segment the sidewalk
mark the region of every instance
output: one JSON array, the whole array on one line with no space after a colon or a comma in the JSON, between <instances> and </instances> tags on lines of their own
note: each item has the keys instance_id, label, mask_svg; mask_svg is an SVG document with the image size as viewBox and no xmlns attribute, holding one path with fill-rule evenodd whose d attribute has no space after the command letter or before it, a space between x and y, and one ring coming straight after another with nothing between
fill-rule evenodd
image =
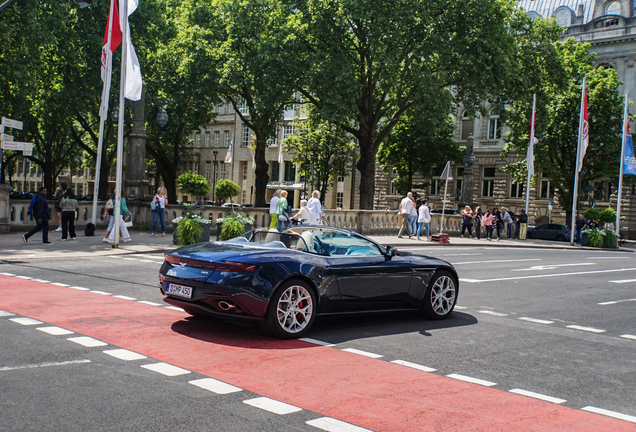
<instances>
[{"instance_id":1,"label":"sidewalk","mask_svg":"<svg viewBox=\"0 0 636 432\"><path fill-rule=\"evenodd\" d=\"M103 233L98 231L96 236L88 237L81 235L76 240L60 241L57 232L51 232L48 237L55 244L46 246L41 243L41 235L37 234L29 239L29 244L24 244L21 233L12 233L0 236L0 261L14 261L22 259L61 258L65 259L79 257L101 256L144 253L165 253L177 247L172 244L172 235L150 237L150 232L131 231L132 241L128 243L121 243L119 248L114 248L109 244L102 241ZM513 240L503 239L499 241L489 241L455 237L451 237L449 244L442 244L405 238L399 239L395 236L367 236L373 240L383 245L391 245L399 248L416 247L421 248L458 247L514 247L546 249L579 250L600 250L595 248L575 246L571 246L566 242L562 242L539 240ZM618 250L632 252L636 250L636 242L630 241Z\"/></svg>"}]
</instances>

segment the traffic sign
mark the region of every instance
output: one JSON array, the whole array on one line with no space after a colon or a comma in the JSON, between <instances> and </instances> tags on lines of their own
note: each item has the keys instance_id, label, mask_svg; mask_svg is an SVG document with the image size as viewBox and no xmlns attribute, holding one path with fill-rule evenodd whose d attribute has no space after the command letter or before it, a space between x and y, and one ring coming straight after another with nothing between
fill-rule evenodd
<instances>
[{"instance_id":1,"label":"traffic sign","mask_svg":"<svg viewBox=\"0 0 636 432\"><path fill-rule=\"evenodd\" d=\"M15 120L10 119L5 117L2 117L2 124L3 126L15 129L22 130L23 128L23 122Z\"/></svg>"},{"instance_id":2,"label":"traffic sign","mask_svg":"<svg viewBox=\"0 0 636 432\"><path fill-rule=\"evenodd\" d=\"M0 133L0 141L13 141L14 139L15 138L11 135L6 134L2 133Z\"/></svg>"},{"instance_id":3,"label":"traffic sign","mask_svg":"<svg viewBox=\"0 0 636 432\"><path fill-rule=\"evenodd\" d=\"M32 149L28 150L23 150L23 156L32 156L33 152L32 154Z\"/></svg>"},{"instance_id":4,"label":"traffic sign","mask_svg":"<svg viewBox=\"0 0 636 432\"><path fill-rule=\"evenodd\" d=\"M2 149L10 150L23 151L32 151L33 145L33 143L22 142L6 141L2 141L1 146Z\"/></svg>"}]
</instances>

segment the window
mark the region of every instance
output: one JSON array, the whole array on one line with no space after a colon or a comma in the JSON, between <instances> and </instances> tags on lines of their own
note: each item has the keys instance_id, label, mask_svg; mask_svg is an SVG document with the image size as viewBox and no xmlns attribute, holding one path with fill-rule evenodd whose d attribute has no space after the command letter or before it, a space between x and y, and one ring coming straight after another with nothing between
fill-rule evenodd
<instances>
[{"instance_id":1,"label":"window","mask_svg":"<svg viewBox=\"0 0 636 432\"><path fill-rule=\"evenodd\" d=\"M200 147L201 143L201 134L200 132L195 134L195 145L196 147Z\"/></svg>"},{"instance_id":2,"label":"window","mask_svg":"<svg viewBox=\"0 0 636 432\"><path fill-rule=\"evenodd\" d=\"M550 199L554 196L555 192L554 188L551 184L550 179L546 177L544 173L541 174L541 179L540 198L545 199Z\"/></svg>"},{"instance_id":3,"label":"window","mask_svg":"<svg viewBox=\"0 0 636 432\"><path fill-rule=\"evenodd\" d=\"M230 114L231 112L231 103L227 103L226 106L225 112L226 114Z\"/></svg>"},{"instance_id":4,"label":"window","mask_svg":"<svg viewBox=\"0 0 636 432\"><path fill-rule=\"evenodd\" d=\"M220 145L220 131L215 131L214 134L214 147L219 147Z\"/></svg>"},{"instance_id":5,"label":"window","mask_svg":"<svg viewBox=\"0 0 636 432\"><path fill-rule=\"evenodd\" d=\"M221 114L223 109L223 104L221 103L218 105L217 106L216 110L217 114Z\"/></svg>"},{"instance_id":6,"label":"window","mask_svg":"<svg viewBox=\"0 0 636 432\"><path fill-rule=\"evenodd\" d=\"M230 132L228 131L224 131L224 147L229 147L230 141Z\"/></svg>"},{"instance_id":7,"label":"window","mask_svg":"<svg viewBox=\"0 0 636 432\"><path fill-rule=\"evenodd\" d=\"M336 207L342 209L343 204L343 200L344 194L340 192L338 192L336 196Z\"/></svg>"},{"instance_id":8,"label":"window","mask_svg":"<svg viewBox=\"0 0 636 432\"><path fill-rule=\"evenodd\" d=\"M611 183L608 181L598 181L593 183L595 190L593 191L594 199L597 201L608 201L611 194Z\"/></svg>"},{"instance_id":9,"label":"window","mask_svg":"<svg viewBox=\"0 0 636 432\"><path fill-rule=\"evenodd\" d=\"M243 100L240 105L239 108L240 113L244 115L249 115L249 109L246 101Z\"/></svg>"},{"instance_id":10,"label":"window","mask_svg":"<svg viewBox=\"0 0 636 432\"><path fill-rule=\"evenodd\" d=\"M220 164L220 179L225 179L226 177L226 164L222 162Z\"/></svg>"},{"instance_id":11,"label":"window","mask_svg":"<svg viewBox=\"0 0 636 432\"><path fill-rule=\"evenodd\" d=\"M341 176L337 177L337 182L344 182L345 180L344 176Z\"/></svg>"},{"instance_id":12,"label":"window","mask_svg":"<svg viewBox=\"0 0 636 432\"><path fill-rule=\"evenodd\" d=\"M398 195L398 193L397 189L393 180L390 183L390 195ZM395 178L394 180L396 180Z\"/></svg>"},{"instance_id":13,"label":"window","mask_svg":"<svg viewBox=\"0 0 636 432\"><path fill-rule=\"evenodd\" d=\"M26 162L28 167L29 165L29 176L33 176L36 175L36 171L37 167L35 164ZM32 189L35 190L37 189Z\"/></svg>"},{"instance_id":14,"label":"window","mask_svg":"<svg viewBox=\"0 0 636 432\"><path fill-rule=\"evenodd\" d=\"M463 181L464 167L457 167L456 170L455 191L455 195L458 199L462 197L461 196L463 185Z\"/></svg>"},{"instance_id":15,"label":"window","mask_svg":"<svg viewBox=\"0 0 636 432\"><path fill-rule=\"evenodd\" d=\"M273 147L278 146L278 127L276 127L274 132L273 136L268 139L267 142L266 141L268 147Z\"/></svg>"},{"instance_id":16,"label":"window","mask_svg":"<svg viewBox=\"0 0 636 432\"><path fill-rule=\"evenodd\" d=\"M206 179L208 182L209 183L211 179L211 175L212 165L211 161L206 161Z\"/></svg>"},{"instance_id":17,"label":"window","mask_svg":"<svg viewBox=\"0 0 636 432\"><path fill-rule=\"evenodd\" d=\"M244 182L247 181L248 177L248 175L247 162L245 161L240 163L243 165L242 166L242 177Z\"/></svg>"},{"instance_id":18,"label":"window","mask_svg":"<svg viewBox=\"0 0 636 432\"><path fill-rule=\"evenodd\" d=\"M469 115L468 111L464 111L462 118L461 129L461 140L465 140L467 139L469 135L473 133L474 122L469 116Z\"/></svg>"},{"instance_id":19,"label":"window","mask_svg":"<svg viewBox=\"0 0 636 432\"><path fill-rule=\"evenodd\" d=\"M245 204L247 203L246 200L246 190L242 190L241 200L241 204Z\"/></svg>"},{"instance_id":20,"label":"window","mask_svg":"<svg viewBox=\"0 0 636 432\"><path fill-rule=\"evenodd\" d=\"M607 27L618 26L619 24L619 19L617 18L613 18L611 19L603 20L597 23L596 23L595 27L598 28L603 28Z\"/></svg>"},{"instance_id":21,"label":"window","mask_svg":"<svg viewBox=\"0 0 636 432\"><path fill-rule=\"evenodd\" d=\"M482 186L482 197L494 197L494 179L496 172L496 167L484 167L483 171Z\"/></svg>"},{"instance_id":22,"label":"window","mask_svg":"<svg viewBox=\"0 0 636 432\"><path fill-rule=\"evenodd\" d=\"M615 1L614 2L610 2L606 7L605 15L621 15L621 6L619 2Z\"/></svg>"},{"instance_id":23,"label":"window","mask_svg":"<svg viewBox=\"0 0 636 432\"><path fill-rule=\"evenodd\" d=\"M274 181L279 182L280 165L278 161L274 161L272 162L271 163L271 176L270 174L271 181Z\"/></svg>"},{"instance_id":24,"label":"window","mask_svg":"<svg viewBox=\"0 0 636 432\"><path fill-rule=\"evenodd\" d=\"M521 198L523 197L524 189L524 184L521 182L517 182L511 184L510 198Z\"/></svg>"},{"instance_id":25,"label":"window","mask_svg":"<svg viewBox=\"0 0 636 432\"><path fill-rule=\"evenodd\" d=\"M440 166L442 167L437 167L433 168L433 176L430 182L429 191L429 195L433 195L437 196L440 195L442 182L441 178L440 178L444 168L444 166Z\"/></svg>"},{"instance_id":26,"label":"window","mask_svg":"<svg viewBox=\"0 0 636 432\"><path fill-rule=\"evenodd\" d=\"M196 161L194 163L194 173L197 174L199 173L199 163L200 162Z\"/></svg>"},{"instance_id":27,"label":"window","mask_svg":"<svg viewBox=\"0 0 636 432\"><path fill-rule=\"evenodd\" d=\"M294 119L295 111L293 103L292 105L289 105L285 106L284 111L284 119L287 120L292 120Z\"/></svg>"},{"instance_id":28,"label":"window","mask_svg":"<svg viewBox=\"0 0 636 432\"><path fill-rule=\"evenodd\" d=\"M499 118L499 114L497 110L493 110L490 114L488 130L488 139L492 140L501 139L501 134L502 124Z\"/></svg>"},{"instance_id":29,"label":"window","mask_svg":"<svg viewBox=\"0 0 636 432\"><path fill-rule=\"evenodd\" d=\"M190 160L187 164L188 169L187 170L187 171L192 172L193 170L193 162L191 161Z\"/></svg>"},{"instance_id":30,"label":"window","mask_svg":"<svg viewBox=\"0 0 636 432\"><path fill-rule=\"evenodd\" d=\"M561 27L566 28L570 26L571 22L572 15L571 11L567 8L560 8L555 14L555 16L557 20L557 22Z\"/></svg>"},{"instance_id":31,"label":"window","mask_svg":"<svg viewBox=\"0 0 636 432\"><path fill-rule=\"evenodd\" d=\"M282 140L283 138L283 142L289 135L293 135L294 131L294 126L290 124L284 126L283 135Z\"/></svg>"},{"instance_id":32,"label":"window","mask_svg":"<svg viewBox=\"0 0 636 432\"><path fill-rule=\"evenodd\" d=\"M285 170L284 181L295 181L296 173L295 165L291 162L286 160L285 165Z\"/></svg>"},{"instance_id":33,"label":"window","mask_svg":"<svg viewBox=\"0 0 636 432\"><path fill-rule=\"evenodd\" d=\"M17 163L17 167L16 174L18 175L22 175L23 166L23 162L22 161L18 161Z\"/></svg>"},{"instance_id":34,"label":"window","mask_svg":"<svg viewBox=\"0 0 636 432\"><path fill-rule=\"evenodd\" d=\"M241 144L242 147L246 147L249 145L250 135L250 131L249 127L244 127L243 130L243 134Z\"/></svg>"},{"instance_id":35,"label":"window","mask_svg":"<svg viewBox=\"0 0 636 432\"><path fill-rule=\"evenodd\" d=\"M206 132L205 135L205 147L210 147L211 135L211 133L210 132Z\"/></svg>"}]
</instances>

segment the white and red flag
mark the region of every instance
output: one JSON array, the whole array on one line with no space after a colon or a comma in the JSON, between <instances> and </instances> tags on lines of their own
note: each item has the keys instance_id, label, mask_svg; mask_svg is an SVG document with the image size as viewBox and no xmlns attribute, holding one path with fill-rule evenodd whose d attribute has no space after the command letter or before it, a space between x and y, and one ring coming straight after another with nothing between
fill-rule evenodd
<instances>
[{"instance_id":1,"label":"white and red flag","mask_svg":"<svg viewBox=\"0 0 636 432\"><path fill-rule=\"evenodd\" d=\"M122 34L120 24L120 20L118 12L116 0L111 0L111 7L105 33L101 61L101 76L103 81L106 81L106 74L112 70L112 55L122 42Z\"/></svg>"},{"instance_id":2,"label":"white and red flag","mask_svg":"<svg viewBox=\"0 0 636 432\"><path fill-rule=\"evenodd\" d=\"M587 148L589 144L589 134L588 111L588 106L587 87L586 80L584 77L582 88L582 98L580 114L579 142L578 146L577 161L577 171L580 172L582 168L583 160L585 156Z\"/></svg>"}]
</instances>

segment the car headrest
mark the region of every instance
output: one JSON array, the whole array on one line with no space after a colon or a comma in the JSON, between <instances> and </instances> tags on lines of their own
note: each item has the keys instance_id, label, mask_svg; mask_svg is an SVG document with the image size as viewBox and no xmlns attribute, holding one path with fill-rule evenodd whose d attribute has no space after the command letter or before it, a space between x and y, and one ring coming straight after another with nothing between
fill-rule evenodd
<instances>
[{"instance_id":1,"label":"car headrest","mask_svg":"<svg viewBox=\"0 0 636 432\"><path fill-rule=\"evenodd\" d=\"M313 243L313 234L308 230L306 230L301 233L301 237L306 245L308 251L314 252ZM297 248L299 250L305 249L304 248L303 242L298 241Z\"/></svg>"}]
</instances>

